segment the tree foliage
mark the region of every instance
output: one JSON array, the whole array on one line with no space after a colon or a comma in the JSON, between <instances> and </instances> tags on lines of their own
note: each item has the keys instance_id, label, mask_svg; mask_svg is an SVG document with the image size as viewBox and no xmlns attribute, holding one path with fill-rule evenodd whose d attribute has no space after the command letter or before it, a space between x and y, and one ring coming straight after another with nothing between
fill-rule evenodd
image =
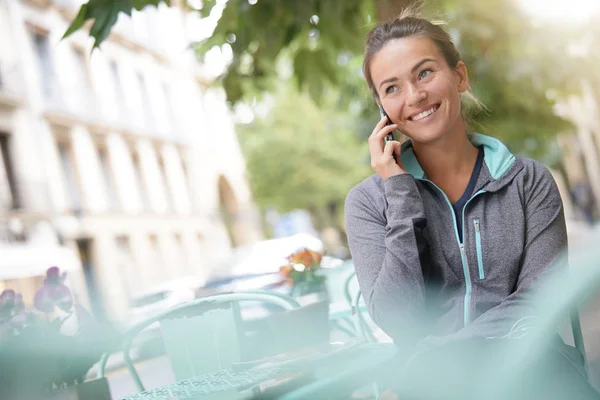
<instances>
[{"instance_id":1,"label":"tree foliage","mask_svg":"<svg viewBox=\"0 0 600 400\"><path fill-rule=\"evenodd\" d=\"M214 32L205 42L193 44L200 58L213 47L231 47L232 61L215 83L223 86L231 103L253 99L264 93L274 93L276 101L270 116L239 128L239 135L246 157L256 199L263 205L276 205L283 210L339 204L351 186L369 173L365 163L366 139L378 118L377 110L362 78L362 53L366 34L377 22L390 19L412 0L313 0L293 1L271 0L228 0ZM473 109L471 116L476 130L501 138L513 151L540 158L557 152L550 151L553 136L571 129L570 124L554 115L553 107L555 100L580 90L579 61L570 54L568 37L558 29L534 26L512 0L428 0L423 2L424 16L448 21L447 27L468 67L473 91L488 108L484 110ZM170 0L89 0L64 36L82 27L87 20L95 19L90 31L97 47L106 38L119 12L130 13L147 5L170 4ZM221 1L204 0L201 9L194 10L206 18ZM281 70L290 70L295 86L291 87ZM188 12L194 9L185 3Z\"/></svg>"},{"instance_id":2,"label":"tree foliage","mask_svg":"<svg viewBox=\"0 0 600 400\"><path fill-rule=\"evenodd\" d=\"M371 125L377 114L360 75L360 60L366 34L376 22L390 19L412 0L313 0L295 1L261 0L252 4L247 0L228 0L212 37L195 45L200 57L215 46L231 46L232 59L226 70L217 82L225 88L229 101L234 103L275 89L282 78L277 66L288 61L299 88L309 92L317 103L329 86L339 93L338 105L342 110L352 106L365 121L357 126ZM548 88L564 94L579 86L573 82L573 68L566 50L567 42L552 30L535 28L511 0L433 0L423 2L425 15L448 20L448 26L470 71L474 90L490 111L477 113L474 117L485 130L506 140L517 151L535 152L544 150L544 141L570 126L552 113L553 100L547 97ZM98 45L106 38L119 13L162 3L170 4L170 0L90 0L82 9L65 36L82 27L86 20L95 19L90 31ZM201 8L196 11L206 18L221 0L204 0ZM556 60L561 60L561 68L556 68Z\"/></svg>"},{"instance_id":3,"label":"tree foliage","mask_svg":"<svg viewBox=\"0 0 600 400\"><path fill-rule=\"evenodd\" d=\"M299 208L314 210L321 209L342 202L349 189L372 172L369 166L368 150L362 141L357 138L352 129L352 122L345 113L341 112L328 100L323 100L322 106L317 106L306 92L300 92L290 82L280 87L273 99L274 107L267 116L254 120L251 124L238 126L238 136L245 154L255 200L262 206L275 206L281 211L287 211Z\"/></svg>"},{"instance_id":4,"label":"tree foliage","mask_svg":"<svg viewBox=\"0 0 600 400\"><path fill-rule=\"evenodd\" d=\"M567 55L568 40L547 30L534 27L518 8L515 2L504 0L468 1L447 0L442 3L443 11L449 21L449 29L456 41L462 58L468 66L472 87L476 96L487 106L487 110L475 110L472 116L475 129L502 138L514 151L540 158L547 153L550 141L556 134L570 129L571 124L555 115L553 110L554 100L547 95L552 88L558 97L577 91L579 86L572 72L574 65ZM562 60L561 68L556 67L557 60ZM554 40L548 40L554 35Z\"/></svg>"},{"instance_id":5,"label":"tree foliage","mask_svg":"<svg viewBox=\"0 0 600 400\"><path fill-rule=\"evenodd\" d=\"M121 12L131 17L132 10L142 11L146 6L153 6L157 7L160 3L171 4L170 0L90 0L89 2L82 5L77 15L68 28L63 37L64 39L83 27L87 21L93 20L89 32L90 36L94 38L94 49L98 47L108 36L111 30L116 23Z\"/></svg>"}]
</instances>

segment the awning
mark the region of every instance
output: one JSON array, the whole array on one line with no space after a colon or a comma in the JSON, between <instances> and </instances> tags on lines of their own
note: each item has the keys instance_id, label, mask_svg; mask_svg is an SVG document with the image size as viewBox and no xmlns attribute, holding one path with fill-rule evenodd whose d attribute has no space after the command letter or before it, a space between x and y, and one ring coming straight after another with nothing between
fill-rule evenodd
<instances>
[{"instance_id":1,"label":"awning","mask_svg":"<svg viewBox=\"0 0 600 400\"><path fill-rule=\"evenodd\" d=\"M81 263L74 251L69 248L62 246L45 246L25 244L12 244L8 245L0 245L0 280L17 279L27 278L45 275L48 268L52 266L56 266L62 271L75 271L81 268Z\"/></svg>"}]
</instances>

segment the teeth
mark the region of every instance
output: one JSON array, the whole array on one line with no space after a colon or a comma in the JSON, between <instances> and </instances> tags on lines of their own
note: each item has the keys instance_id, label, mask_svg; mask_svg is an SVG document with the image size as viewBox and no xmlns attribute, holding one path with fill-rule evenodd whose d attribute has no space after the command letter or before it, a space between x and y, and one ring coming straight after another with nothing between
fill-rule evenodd
<instances>
[{"instance_id":1,"label":"teeth","mask_svg":"<svg viewBox=\"0 0 600 400\"><path fill-rule=\"evenodd\" d=\"M434 106L428 110L422 112L416 115L411 118L413 121L417 121L430 115L437 110L437 106Z\"/></svg>"}]
</instances>

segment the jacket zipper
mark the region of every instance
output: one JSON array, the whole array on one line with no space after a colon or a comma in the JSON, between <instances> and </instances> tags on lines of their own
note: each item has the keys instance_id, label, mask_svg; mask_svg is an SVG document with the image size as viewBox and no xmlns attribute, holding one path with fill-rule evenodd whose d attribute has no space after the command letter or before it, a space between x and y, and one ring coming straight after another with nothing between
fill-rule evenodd
<instances>
[{"instance_id":1,"label":"jacket zipper","mask_svg":"<svg viewBox=\"0 0 600 400\"><path fill-rule=\"evenodd\" d=\"M463 272L465 279L465 293L463 305L464 309L463 314L465 328L470 322L470 305L472 286L469 269L468 260L463 242L461 242L458 233L458 228L455 214L451 203L445 193L433 182L427 179L420 179L423 181L428 182L436 188L443 196L450 209L454 224L455 235L460 251L462 267L463 267ZM485 193L484 189L474 193L464 205L462 211L462 237L464 242L465 234L465 227L464 214L466 207L474 197L480 194Z\"/></svg>"},{"instance_id":2,"label":"jacket zipper","mask_svg":"<svg viewBox=\"0 0 600 400\"><path fill-rule=\"evenodd\" d=\"M474 222L475 233L477 258L479 274L479 279L481 280L485 279L485 273L483 265L483 258L481 241L480 226L480 221L477 217L473 222Z\"/></svg>"}]
</instances>

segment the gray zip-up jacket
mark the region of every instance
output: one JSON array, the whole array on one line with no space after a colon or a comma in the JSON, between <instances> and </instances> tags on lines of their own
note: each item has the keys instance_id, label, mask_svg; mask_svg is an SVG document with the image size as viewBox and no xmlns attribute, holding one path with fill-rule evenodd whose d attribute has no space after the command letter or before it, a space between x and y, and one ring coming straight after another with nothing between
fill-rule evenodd
<instances>
[{"instance_id":1,"label":"gray zip-up jacket","mask_svg":"<svg viewBox=\"0 0 600 400\"><path fill-rule=\"evenodd\" d=\"M475 133L469 138L475 146L484 148L484 161L473 193L462 210L462 244L459 239L455 214L447 196L432 182L427 179L416 158L410 141L402 146L401 160L408 173L391 177L384 181L377 175L371 176L352 189L346 197L345 214L348 240L360 287L372 318L395 342L414 343L428 335L463 338L481 338L504 337L518 320L525 316L536 315L526 295L531 285L568 244L561 197L552 176L546 167L531 159L515 157L499 140Z\"/></svg>"}]
</instances>

